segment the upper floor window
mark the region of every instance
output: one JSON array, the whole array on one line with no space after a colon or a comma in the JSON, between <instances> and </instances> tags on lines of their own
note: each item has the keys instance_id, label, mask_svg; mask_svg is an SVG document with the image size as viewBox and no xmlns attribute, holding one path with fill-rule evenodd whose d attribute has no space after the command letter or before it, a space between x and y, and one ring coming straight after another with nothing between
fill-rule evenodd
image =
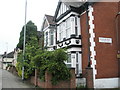
<instances>
[{"instance_id":1,"label":"upper floor window","mask_svg":"<svg viewBox=\"0 0 120 90\"><path fill-rule=\"evenodd\" d=\"M54 41L54 34L52 29L50 32L50 45L53 45Z\"/></svg>"},{"instance_id":2,"label":"upper floor window","mask_svg":"<svg viewBox=\"0 0 120 90\"><path fill-rule=\"evenodd\" d=\"M66 34L66 38L69 38L70 36L71 27L71 23L70 20L71 22L70 18L68 19L67 19L65 23L66 23L66 29L65 27Z\"/></svg>"},{"instance_id":3,"label":"upper floor window","mask_svg":"<svg viewBox=\"0 0 120 90\"><path fill-rule=\"evenodd\" d=\"M60 24L59 27L59 40L62 41L63 39L63 24Z\"/></svg>"},{"instance_id":4,"label":"upper floor window","mask_svg":"<svg viewBox=\"0 0 120 90\"><path fill-rule=\"evenodd\" d=\"M75 19L75 35L78 35L78 24L77 20L78 20L76 16Z\"/></svg>"},{"instance_id":5,"label":"upper floor window","mask_svg":"<svg viewBox=\"0 0 120 90\"><path fill-rule=\"evenodd\" d=\"M64 21L59 24L58 29L58 35L59 33L58 37L59 41L62 41L65 37L66 39L70 38L70 35L73 34L77 36L80 35L80 21L78 17L79 16L73 16L75 17L70 17L68 18Z\"/></svg>"},{"instance_id":6,"label":"upper floor window","mask_svg":"<svg viewBox=\"0 0 120 90\"><path fill-rule=\"evenodd\" d=\"M48 32L46 32L45 34L45 38L46 42L45 40L46 43L46 47L48 44Z\"/></svg>"}]
</instances>

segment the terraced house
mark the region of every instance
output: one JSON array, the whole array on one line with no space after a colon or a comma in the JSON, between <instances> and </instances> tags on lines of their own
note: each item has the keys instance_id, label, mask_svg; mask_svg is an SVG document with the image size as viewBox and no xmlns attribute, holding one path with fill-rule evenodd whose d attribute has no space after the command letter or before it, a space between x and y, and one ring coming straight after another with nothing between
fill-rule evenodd
<instances>
[{"instance_id":1,"label":"terraced house","mask_svg":"<svg viewBox=\"0 0 120 90\"><path fill-rule=\"evenodd\" d=\"M53 20L55 22L55 26L54 41L55 39L54 45L55 45L57 49L67 47L67 50L69 58L66 64L68 67L72 67L76 69L76 77L85 77L85 71L87 67L92 67L93 69L93 87L96 88L116 88L120 87L120 72L119 68L120 64L120 17L120 2L65 2L59 1L55 13ZM44 35L46 44L47 42L47 35L50 36L45 31Z\"/></svg>"}]
</instances>

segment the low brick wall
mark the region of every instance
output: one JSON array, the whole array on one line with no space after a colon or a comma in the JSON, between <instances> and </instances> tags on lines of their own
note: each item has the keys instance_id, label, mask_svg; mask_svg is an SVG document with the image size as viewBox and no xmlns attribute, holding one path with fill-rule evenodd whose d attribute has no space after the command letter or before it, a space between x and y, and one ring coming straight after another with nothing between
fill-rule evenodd
<instances>
[{"instance_id":1,"label":"low brick wall","mask_svg":"<svg viewBox=\"0 0 120 90\"><path fill-rule=\"evenodd\" d=\"M89 67L87 68L86 69L86 82L87 88L94 88L93 75L93 68Z\"/></svg>"},{"instance_id":2,"label":"low brick wall","mask_svg":"<svg viewBox=\"0 0 120 90\"><path fill-rule=\"evenodd\" d=\"M56 85L52 85L51 80L51 74L49 74L46 70L45 77L45 82L40 81L39 78L35 78L35 76L32 76L30 80L30 82L36 86L38 86L42 88L76 88L76 83L75 79L76 81L75 73L75 69L72 68L70 71L72 76L70 80L68 81L61 81ZM35 81L35 79L36 79L36 80Z\"/></svg>"}]
</instances>

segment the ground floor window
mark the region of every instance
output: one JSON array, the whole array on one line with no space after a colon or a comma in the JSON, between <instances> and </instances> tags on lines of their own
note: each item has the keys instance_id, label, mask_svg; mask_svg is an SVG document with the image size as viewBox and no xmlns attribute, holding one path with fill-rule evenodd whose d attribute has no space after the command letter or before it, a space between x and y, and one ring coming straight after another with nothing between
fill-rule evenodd
<instances>
[{"instance_id":1,"label":"ground floor window","mask_svg":"<svg viewBox=\"0 0 120 90\"><path fill-rule=\"evenodd\" d=\"M82 66L81 61L81 54L78 52L74 53L68 53L68 60L66 62L66 66L70 68L71 67L75 68L75 73L76 75L80 75L81 73L82 68L81 64Z\"/></svg>"},{"instance_id":2,"label":"ground floor window","mask_svg":"<svg viewBox=\"0 0 120 90\"><path fill-rule=\"evenodd\" d=\"M67 67L70 68L72 63L71 62L71 55L72 54L68 53L68 59L66 63Z\"/></svg>"}]
</instances>

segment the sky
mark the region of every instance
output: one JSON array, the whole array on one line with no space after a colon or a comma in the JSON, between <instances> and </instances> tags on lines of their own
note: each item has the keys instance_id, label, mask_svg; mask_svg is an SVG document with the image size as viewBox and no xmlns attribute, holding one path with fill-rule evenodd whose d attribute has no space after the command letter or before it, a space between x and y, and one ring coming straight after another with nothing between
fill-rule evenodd
<instances>
[{"instance_id":1,"label":"sky","mask_svg":"<svg viewBox=\"0 0 120 90\"><path fill-rule=\"evenodd\" d=\"M3 54L6 50L7 52L8 53L14 50L14 49L19 41L20 34L20 30L21 31L24 24L25 12L25 0L0 0L0 54ZM50 15L54 15L55 13L55 9L56 11L57 5L59 0L27 0L27 17L26 21L32 20L38 28L38 31L40 31L41 25L43 21L44 15L46 14Z\"/></svg>"}]
</instances>

